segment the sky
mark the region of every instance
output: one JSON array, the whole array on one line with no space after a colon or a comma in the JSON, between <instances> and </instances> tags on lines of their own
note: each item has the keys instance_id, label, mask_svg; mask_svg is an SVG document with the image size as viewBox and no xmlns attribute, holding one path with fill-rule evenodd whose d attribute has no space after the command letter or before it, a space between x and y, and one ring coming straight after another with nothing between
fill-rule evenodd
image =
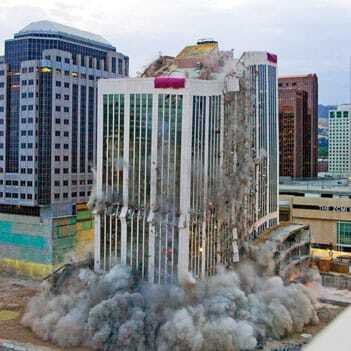
<instances>
[{"instance_id":1,"label":"sky","mask_svg":"<svg viewBox=\"0 0 351 351\"><path fill-rule=\"evenodd\" d=\"M221 49L233 49L236 58L245 50L265 50L278 54L280 75L291 74L317 73L319 80L319 102L323 104L335 104L346 103L350 101L351 13L351 0L166 0L73 0L0 0L0 55L4 50L4 40L10 38L30 22L41 20L50 20L99 34L112 43L117 49L130 57L131 75L134 75L160 54L176 55L185 45L194 43L201 38L212 38L217 40Z\"/></svg>"}]
</instances>

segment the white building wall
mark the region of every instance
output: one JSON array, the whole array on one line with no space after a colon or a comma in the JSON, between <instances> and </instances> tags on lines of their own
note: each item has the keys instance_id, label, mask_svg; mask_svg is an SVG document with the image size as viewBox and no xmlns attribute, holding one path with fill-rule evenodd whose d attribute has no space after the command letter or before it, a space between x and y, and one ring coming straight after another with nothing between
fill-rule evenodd
<instances>
[{"instance_id":1,"label":"white building wall","mask_svg":"<svg viewBox=\"0 0 351 351\"><path fill-rule=\"evenodd\" d=\"M215 81L186 80L185 89L154 89L154 78L148 79L134 79L104 80L99 82L98 154L97 187L98 192L103 193L110 190L105 184L112 182L105 178L103 169L106 164L111 168L114 162L106 162L110 155L103 155L108 135L104 136L103 131L108 120L108 112L104 119L103 106L104 96L112 94L120 94L124 96L124 144L123 167L123 203L117 205L122 208L114 212L121 224L120 234L112 230L112 235L121 236L121 257L113 257L118 261L129 265L150 281L165 282L180 279L190 270L189 263L191 256L189 249L191 206L191 184L194 177L192 166L193 108L193 96L204 96L206 100L205 121L206 128L202 141L205 152L203 156L206 161L202 170L207 181L204 190L208 187L208 176L209 148L208 144L209 136L209 100L209 96L221 96L223 88L222 83ZM130 178L137 164L130 157L131 145L137 145L130 139L132 131L130 124L135 117L129 109L131 94L152 94L152 133L150 163L150 197L149 208L140 209L134 204L130 204L131 189ZM111 237L109 226L111 215L104 212L97 215L96 226L96 243L96 269L107 269L112 261L110 255L115 253L109 248L115 239ZM182 101L181 126L181 144L174 146L172 153L168 153L173 146L166 141L171 135L171 130L165 131L163 123L166 109L158 104L159 98L165 103L161 97L165 95L169 95L172 101ZM166 194L161 194L160 189L168 193L167 186L173 189L173 185L165 183L167 179L173 179L171 163L169 156L180 149L181 154L180 161L179 184L179 201L176 205L176 219L177 223L173 223L168 214L161 214L165 205L161 202L166 199L167 203L173 199ZM145 233L148 244L147 251L143 257L139 256L140 264L146 268L140 271L140 266L135 264L132 256L135 249L131 249L133 241L130 237L135 231L130 223L130 213L136 213L147 220L149 228ZM204 233L198 240L202 260L196 275L201 276L205 275L209 253L206 249L206 236ZM202 196L202 208L205 209L207 195L205 190ZM202 221L202 231L206 232L206 223ZM112 136L113 143L116 143L116 136ZM211 255L215 257L216 253L212 250ZM206 218L205 210L201 215ZM223 108L217 112L223 114ZM218 151L221 144L218 140ZM141 245L140 236L137 241ZM173 111L170 104L169 111ZM222 108L222 99L219 104ZM162 166L162 161L167 163Z\"/></svg>"}]
</instances>

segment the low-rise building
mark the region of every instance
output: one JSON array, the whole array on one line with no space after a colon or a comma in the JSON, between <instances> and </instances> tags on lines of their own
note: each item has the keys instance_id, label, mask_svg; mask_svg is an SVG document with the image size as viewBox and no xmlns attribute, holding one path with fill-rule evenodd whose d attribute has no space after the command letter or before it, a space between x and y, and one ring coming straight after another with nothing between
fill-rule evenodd
<instances>
[{"instance_id":1,"label":"low-rise building","mask_svg":"<svg viewBox=\"0 0 351 351\"><path fill-rule=\"evenodd\" d=\"M322 180L296 181L288 180L281 180L280 187L280 220L301 224L308 224L311 229L311 240L313 249L333 250L334 255L339 253L351 252L351 182L347 179L324 179Z\"/></svg>"}]
</instances>

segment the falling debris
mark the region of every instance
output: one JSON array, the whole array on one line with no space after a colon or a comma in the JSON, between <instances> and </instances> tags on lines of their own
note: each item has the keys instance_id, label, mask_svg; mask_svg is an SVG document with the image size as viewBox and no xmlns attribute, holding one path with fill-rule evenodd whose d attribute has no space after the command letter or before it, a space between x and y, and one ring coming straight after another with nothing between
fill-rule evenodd
<instances>
[{"instance_id":1,"label":"falling debris","mask_svg":"<svg viewBox=\"0 0 351 351\"><path fill-rule=\"evenodd\" d=\"M173 285L159 286L136 280L129 268L118 264L105 274L98 274L86 269L77 270L67 278L58 290L51 290L48 281L43 284L40 293L31 300L21 322L33 330L40 338L51 341L64 348L82 345L98 350L110 351L119 349L125 350L253 350L258 345L262 345L268 338L279 339L295 332L302 333L305 325L319 323L315 299L307 287L299 283L286 285L280 277L265 277L259 274L253 261L240 262L236 271L229 271L219 266L217 274L203 281L194 281L189 278L189 283L182 286Z\"/></svg>"}]
</instances>

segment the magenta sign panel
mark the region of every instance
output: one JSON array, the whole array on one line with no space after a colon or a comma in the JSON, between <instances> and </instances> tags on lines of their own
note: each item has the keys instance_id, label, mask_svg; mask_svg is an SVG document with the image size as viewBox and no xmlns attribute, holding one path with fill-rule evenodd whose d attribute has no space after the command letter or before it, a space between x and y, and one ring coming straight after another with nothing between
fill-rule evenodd
<instances>
[{"instance_id":1,"label":"magenta sign panel","mask_svg":"<svg viewBox=\"0 0 351 351\"><path fill-rule=\"evenodd\" d=\"M154 87L157 88L170 88L177 89L184 88L185 86L185 78L167 77L156 77L154 80Z\"/></svg>"},{"instance_id":2,"label":"magenta sign panel","mask_svg":"<svg viewBox=\"0 0 351 351\"><path fill-rule=\"evenodd\" d=\"M267 53L267 60L272 63L277 63L278 57L277 59L277 55L269 53Z\"/></svg>"}]
</instances>

